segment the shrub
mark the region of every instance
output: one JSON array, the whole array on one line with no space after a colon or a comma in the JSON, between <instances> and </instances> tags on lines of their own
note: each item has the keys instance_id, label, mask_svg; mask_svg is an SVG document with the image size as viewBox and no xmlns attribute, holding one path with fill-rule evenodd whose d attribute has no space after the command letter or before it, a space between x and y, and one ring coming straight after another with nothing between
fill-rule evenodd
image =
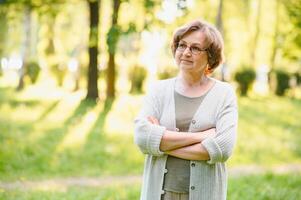
<instances>
[{"instance_id":1,"label":"shrub","mask_svg":"<svg viewBox=\"0 0 301 200\"><path fill-rule=\"evenodd\" d=\"M239 88L241 96L246 96L254 81L256 77L256 75L255 70L249 67L245 67L236 72L234 77L237 82L238 82L239 86Z\"/></svg>"},{"instance_id":2,"label":"shrub","mask_svg":"<svg viewBox=\"0 0 301 200\"><path fill-rule=\"evenodd\" d=\"M135 66L130 68L129 74L129 78L131 82L131 88L130 92L131 94L136 93L142 93L143 83L144 79L145 80L147 73L146 69L144 67L135 65L137 66Z\"/></svg>"},{"instance_id":3,"label":"shrub","mask_svg":"<svg viewBox=\"0 0 301 200\"><path fill-rule=\"evenodd\" d=\"M25 75L29 77L30 81L34 84L36 83L38 76L41 70L39 64L35 61L31 61L27 63L25 68L26 72Z\"/></svg>"},{"instance_id":4,"label":"shrub","mask_svg":"<svg viewBox=\"0 0 301 200\"><path fill-rule=\"evenodd\" d=\"M289 73L282 70L275 70L271 73L275 74L275 84L276 82L275 94L279 96L283 96L285 93L288 88L289 90L289 85L290 75Z\"/></svg>"},{"instance_id":5,"label":"shrub","mask_svg":"<svg viewBox=\"0 0 301 200\"><path fill-rule=\"evenodd\" d=\"M295 72L294 75L295 76L297 85L301 85L301 72Z\"/></svg>"},{"instance_id":6,"label":"shrub","mask_svg":"<svg viewBox=\"0 0 301 200\"><path fill-rule=\"evenodd\" d=\"M67 72L67 68L62 65L58 63L53 63L51 66L51 71L54 75L57 81L58 86L62 86L63 84L64 78Z\"/></svg>"},{"instance_id":7,"label":"shrub","mask_svg":"<svg viewBox=\"0 0 301 200\"><path fill-rule=\"evenodd\" d=\"M160 80L171 78L176 76L178 72L178 69L174 67L165 67L163 70L159 71L158 71L157 75Z\"/></svg>"}]
</instances>

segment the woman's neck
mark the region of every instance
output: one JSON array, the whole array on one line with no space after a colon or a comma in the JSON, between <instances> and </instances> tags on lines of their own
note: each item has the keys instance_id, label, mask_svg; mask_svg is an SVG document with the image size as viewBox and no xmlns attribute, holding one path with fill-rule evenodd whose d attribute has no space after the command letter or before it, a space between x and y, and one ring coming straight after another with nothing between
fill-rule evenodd
<instances>
[{"instance_id":1,"label":"woman's neck","mask_svg":"<svg viewBox=\"0 0 301 200\"><path fill-rule=\"evenodd\" d=\"M180 72L178 76L179 81L180 80L184 87L198 87L204 85L206 85L208 83L209 79L208 77L202 74L192 74Z\"/></svg>"}]
</instances>

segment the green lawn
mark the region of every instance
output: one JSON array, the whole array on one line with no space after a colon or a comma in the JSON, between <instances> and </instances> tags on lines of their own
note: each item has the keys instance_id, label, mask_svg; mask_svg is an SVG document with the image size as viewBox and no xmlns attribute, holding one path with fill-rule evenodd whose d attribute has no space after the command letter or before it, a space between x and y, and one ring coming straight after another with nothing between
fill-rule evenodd
<instances>
[{"instance_id":1,"label":"green lawn","mask_svg":"<svg viewBox=\"0 0 301 200\"><path fill-rule=\"evenodd\" d=\"M141 105L141 96L122 96L113 102L102 100L96 103L81 100L84 96L83 92L71 93L61 90L51 90L35 87L30 87L26 90L18 94L11 88L0 88L0 180L5 181L12 180L35 179L60 177L142 174L143 156L133 142L132 134L133 130L133 120ZM229 161L229 166L248 165L258 165L267 167L282 164L301 163L301 136L300 132L301 128L301 101L288 98L282 98L272 96L264 98L239 98L239 123L238 140L233 157Z\"/></svg>"},{"instance_id":2,"label":"green lawn","mask_svg":"<svg viewBox=\"0 0 301 200\"><path fill-rule=\"evenodd\" d=\"M301 186L301 176L292 174L282 175L265 174L265 175L248 176L236 178L230 178L229 184L228 195L228 200L297 200L301 195L300 184ZM120 186L99 188L85 187L71 187L66 189L43 191L24 191L18 190L0 191L0 199L13 200L17 199L20 200L62 200L60 199L71 200L75 199L80 200L135 200L139 199L140 185L135 184L130 186Z\"/></svg>"}]
</instances>

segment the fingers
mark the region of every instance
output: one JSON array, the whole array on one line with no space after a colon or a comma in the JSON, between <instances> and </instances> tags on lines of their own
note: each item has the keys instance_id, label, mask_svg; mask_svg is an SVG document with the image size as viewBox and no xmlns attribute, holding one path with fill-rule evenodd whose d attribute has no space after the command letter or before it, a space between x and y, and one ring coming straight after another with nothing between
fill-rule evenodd
<instances>
[{"instance_id":1,"label":"fingers","mask_svg":"<svg viewBox=\"0 0 301 200\"><path fill-rule=\"evenodd\" d=\"M156 120L156 118L152 116L148 116L147 118L150 123L154 124L159 125L159 122L157 118Z\"/></svg>"},{"instance_id":2,"label":"fingers","mask_svg":"<svg viewBox=\"0 0 301 200\"><path fill-rule=\"evenodd\" d=\"M153 119L155 123L155 124L159 125L159 123L158 119L154 118Z\"/></svg>"}]
</instances>

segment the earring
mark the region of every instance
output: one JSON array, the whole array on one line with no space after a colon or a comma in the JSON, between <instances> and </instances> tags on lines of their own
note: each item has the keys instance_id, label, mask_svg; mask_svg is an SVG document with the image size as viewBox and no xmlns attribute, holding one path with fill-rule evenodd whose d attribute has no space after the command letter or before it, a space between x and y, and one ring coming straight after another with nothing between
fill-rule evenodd
<instances>
[{"instance_id":1,"label":"earring","mask_svg":"<svg viewBox=\"0 0 301 200\"><path fill-rule=\"evenodd\" d=\"M208 64L207 66L204 73L206 74L204 75L208 75L213 72L212 71L209 67Z\"/></svg>"}]
</instances>

